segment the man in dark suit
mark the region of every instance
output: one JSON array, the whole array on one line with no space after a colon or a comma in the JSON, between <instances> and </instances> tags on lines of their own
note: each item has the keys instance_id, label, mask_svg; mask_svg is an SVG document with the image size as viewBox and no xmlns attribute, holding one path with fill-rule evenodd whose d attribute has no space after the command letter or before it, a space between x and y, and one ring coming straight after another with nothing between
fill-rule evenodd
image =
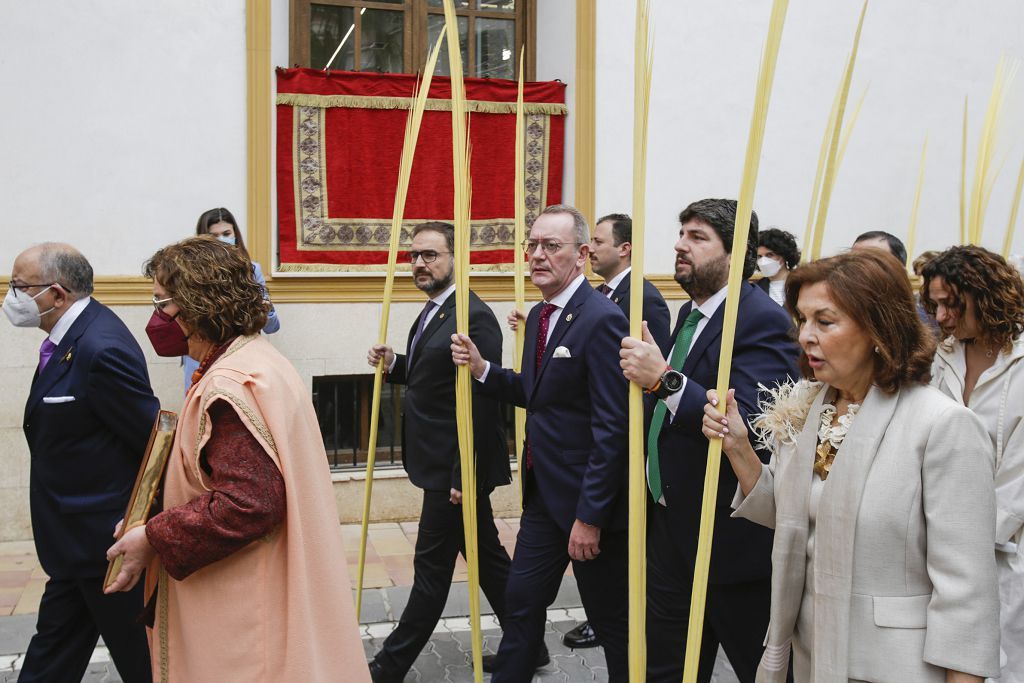
<instances>
[{"instance_id":1,"label":"man in dark suit","mask_svg":"<svg viewBox=\"0 0 1024 683\"><path fill-rule=\"evenodd\" d=\"M407 385L403 402L402 443L403 463L411 482L424 491L414 559L414 583L402 618L370 665L373 681L402 681L429 638L443 612L458 554L466 552L461 507L461 474L455 410L455 369L450 360L450 338L456 329L455 301L453 277L454 227L448 223L430 222L415 226L409 254L415 285L430 298L410 330L406 355L395 354L390 346L376 345L368 352L368 362L373 367L383 358L390 383ZM505 592L510 560L499 540L488 495L496 487L510 483L509 449L497 400L474 393L473 414L478 490L477 505L480 583L500 622L506 617ZM469 316L471 332L485 358L500 363L503 339L493 311L471 291Z\"/></svg>"},{"instance_id":2,"label":"man in dark suit","mask_svg":"<svg viewBox=\"0 0 1024 683\"><path fill-rule=\"evenodd\" d=\"M524 508L505 599L509 610L499 651L494 662L494 683L531 681L543 635L547 607L553 602L568 562L572 562L582 601L607 658L610 681L626 681L627 621L626 502L626 384L618 370L617 348L628 327L620 308L589 286L583 273L590 238L585 218L573 207L558 205L547 207L533 224L526 245L532 280L545 298L526 317L524 366L519 374L487 362L467 335L452 336L452 356L456 364L468 364L486 393L527 408L523 480Z\"/></svg>"},{"instance_id":3,"label":"man in dark suit","mask_svg":"<svg viewBox=\"0 0 1024 683\"><path fill-rule=\"evenodd\" d=\"M630 308L632 220L627 214L613 213L600 218L595 225L590 242L590 260L593 272L601 277L605 282L596 289L618 304L628 320ZM664 299L656 287L649 281L644 279L642 318L647 324L649 331L663 353L667 355L670 348L670 314ZM563 636L563 643L570 648L585 648L598 646L596 636L588 621L584 621Z\"/></svg>"},{"instance_id":4,"label":"man in dark suit","mask_svg":"<svg viewBox=\"0 0 1024 683\"><path fill-rule=\"evenodd\" d=\"M139 617L143 607L141 583L129 592L103 595L102 584L107 565L106 554L115 525L123 514L160 405L151 390L143 354L130 332L113 312L90 297L93 290L93 271L86 258L69 245L48 243L27 249L15 259L4 309L11 322L20 327L38 327L46 332L25 410L24 429L31 453L30 502L33 531L39 561L49 577L41 600L36 630L26 654L19 681L81 681L101 634L122 679L126 681L150 681L151 675L146 633Z\"/></svg>"},{"instance_id":5,"label":"man in dark suit","mask_svg":"<svg viewBox=\"0 0 1024 683\"><path fill-rule=\"evenodd\" d=\"M622 372L657 397L648 438L648 480L651 497L648 520L647 635L648 663L647 682L677 682L681 680L709 441L700 431L707 390L716 385L736 204L734 200L708 199L693 203L681 212L679 237L676 242L675 278L692 299L681 309L668 361L646 333L644 341L628 338L622 341ZM731 504L738 482L726 461L720 471L708 590L698 680L710 681L719 644L723 648L740 681L753 681L768 623L772 536L768 529L731 516ZM730 381L745 419L758 413L759 385L769 387L796 377L798 349L792 337L790 317L759 288L745 281L741 286ZM756 214L752 214L743 275L747 279L754 271L758 243Z\"/></svg>"}]
</instances>

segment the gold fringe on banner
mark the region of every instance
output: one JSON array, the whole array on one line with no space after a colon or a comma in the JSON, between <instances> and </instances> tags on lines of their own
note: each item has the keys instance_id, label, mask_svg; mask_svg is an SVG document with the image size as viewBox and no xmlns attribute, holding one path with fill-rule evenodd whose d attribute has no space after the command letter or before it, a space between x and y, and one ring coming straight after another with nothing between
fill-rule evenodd
<instances>
[{"instance_id":1,"label":"gold fringe on banner","mask_svg":"<svg viewBox=\"0 0 1024 683\"><path fill-rule=\"evenodd\" d=\"M722 333L720 358L716 389L724 404L729 386L740 290L742 284L753 198L757 179L771 92L787 8L789 0L774 0L768 31L760 66L741 185L738 198ZM697 551L692 589L687 636L683 683L696 683L704 624L709 568L712 545L722 451L722 440L714 439L709 441Z\"/></svg>"},{"instance_id":2,"label":"gold fringe on banner","mask_svg":"<svg viewBox=\"0 0 1024 683\"><path fill-rule=\"evenodd\" d=\"M907 253L906 266L908 271L912 272L912 267L916 246L916 242L918 219L920 203L924 179L928 144L928 136L926 136L923 144L916 187L908 231L908 236L906 245Z\"/></svg>"},{"instance_id":3,"label":"gold fringe on banner","mask_svg":"<svg viewBox=\"0 0 1024 683\"><path fill-rule=\"evenodd\" d=\"M646 520L647 488L644 447L645 443L643 387L631 381L629 385L628 442L629 446L628 465L628 669L630 683L644 683L646 676ZM630 337L642 339L645 245L647 144L653 57L649 28L650 10L649 0L637 0L635 24L634 75L632 238L632 268L630 276Z\"/></svg>"},{"instance_id":4,"label":"gold fringe on banner","mask_svg":"<svg viewBox=\"0 0 1024 683\"><path fill-rule=\"evenodd\" d=\"M526 237L525 140L525 110L523 96L525 46L520 54L516 117L514 190L514 285L515 307L516 311L525 311L525 255L521 246ZM524 490L522 486L523 476L522 462L525 439L526 410L517 406L514 410L516 455L521 509L523 504ZM513 369L517 374L521 371L525 341L525 324L519 324L516 329L513 356Z\"/></svg>"},{"instance_id":5,"label":"gold fringe on banner","mask_svg":"<svg viewBox=\"0 0 1024 683\"><path fill-rule=\"evenodd\" d=\"M828 157L826 164L820 201L817 210L817 215L811 249L811 259L818 259L821 254L821 246L826 225L826 221L837 169L837 158L839 142L839 132L841 128L857 56L863 24L869 0L864 0L857 27L852 48L844 72Z\"/></svg>"},{"instance_id":6,"label":"gold fringe on banner","mask_svg":"<svg viewBox=\"0 0 1024 683\"><path fill-rule=\"evenodd\" d=\"M451 71L455 247L454 263L456 286L456 326L458 334L469 334L470 217L471 189L466 98L457 22L453 0L444 0L449 62ZM473 673L476 683L482 683L482 638L480 620L480 605L476 489L476 461L473 440L472 401L472 378L469 365L457 367L456 378L456 411L462 482L462 510L465 538L465 557L467 565Z\"/></svg>"},{"instance_id":7,"label":"gold fringe on banner","mask_svg":"<svg viewBox=\"0 0 1024 683\"><path fill-rule=\"evenodd\" d=\"M428 59L427 67L408 118L398 176L390 238L387 270L378 338L378 344L386 344L391 300L393 290L399 240L412 167L426 99L442 40L440 35ZM357 622L360 618L364 577L366 550L379 419L384 363L383 357L375 369L371 409L370 430L368 446L357 578L356 609Z\"/></svg>"},{"instance_id":8,"label":"gold fringe on banner","mask_svg":"<svg viewBox=\"0 0 1024 683\"><path fill-rule=\"evenodd\" d=\"M320 95L289 93L279 93L276 98L276 104L283 105L328 108L399 109L410 109L413 105L413 98L342 95ZM468 113L480 113L510 114L516 112L516 103L473 100L467 100L465 108ZM559 103L525 102L526 114L566 115L567 105ZM431 98L426 101L425 109L429 111L451 111L453 107L452 100Z\"/></svg>"}]
</instances>

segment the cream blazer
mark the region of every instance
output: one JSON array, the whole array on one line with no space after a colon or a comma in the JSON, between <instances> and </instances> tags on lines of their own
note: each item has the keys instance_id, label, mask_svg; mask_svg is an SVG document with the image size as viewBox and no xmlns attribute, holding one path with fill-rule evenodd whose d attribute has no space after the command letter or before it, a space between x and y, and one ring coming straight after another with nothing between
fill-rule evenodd
<instances>
[{"instance_id":1,"label":"cream blazer","mask_svg":"<svg viewBox=\"0 0 1024 683\"><path fill-rule=\"evenodd\" d=\"M988 677L999 674L999 611L994 553L993 457L989 439L977 416L931 387L915 384L890 395L872 386L846 437L822 490L815 526L814 596L804 596L810 494L816 433L827 384L816 396L796 441L779 444L748 497L737 491L734 514L775 529L770 623L757 681L784 681L793 633L803 599L814 599L814 627L811 669L813 681L943 681L946 668Z\"/></svg>"}]
</instances>

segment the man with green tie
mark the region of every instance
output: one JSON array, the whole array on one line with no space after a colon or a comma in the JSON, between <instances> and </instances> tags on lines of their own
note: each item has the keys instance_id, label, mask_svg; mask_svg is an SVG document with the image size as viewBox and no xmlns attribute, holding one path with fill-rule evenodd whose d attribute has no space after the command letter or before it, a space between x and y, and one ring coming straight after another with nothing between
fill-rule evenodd
<instances>
[{"instance_id":1,"label":"man with green tie","mask_svg":"<svg viewBox=\"0 0 1024 683\"><path fill-rule=\"evenodd\" d=\"M667 361L645 329L644 339L625 338L620 352L624 376L646 388L652 401L656 400L647 439L648 457L647 677L648 683L681 681L701 508L708 442L700 431L707 390L716 384L736 210L735 200L705 199L690 204L679 216L681 228L675 246L675 279L692 299L680 311ZM728 466L721 469L698 681L710 681L719 644L723 648L740 681L753 681L768 624L772 536L771 530L730 516L737 480ZM757 287L745 282L741 288L731 376L740 410L745 418L758 414L759 386L775 386L799 375L796 364L798 349L792 338L790 316ZM743 276L748 279L755 269L757 254L757 216L752 212ZM758 451L767 463L768 451Z\"/></svg>"}]
</instances>

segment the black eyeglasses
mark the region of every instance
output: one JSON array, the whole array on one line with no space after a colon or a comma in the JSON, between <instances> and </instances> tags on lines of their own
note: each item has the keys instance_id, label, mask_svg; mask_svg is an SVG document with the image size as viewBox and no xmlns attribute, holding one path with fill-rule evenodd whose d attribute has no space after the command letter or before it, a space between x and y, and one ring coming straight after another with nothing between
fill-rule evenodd
<instances>
[{"instance_id":1,"label":"black eyeglasses","mask_svg":"<svg viewBox=\"0 0 1024 683\"><path fill-rule=\"evenodd\" d=\"M31 288L38 287L47 287L58 286L67 291L71 291L59 283L40 283L34 284L24 283L20 283L16 281L9 281L9 288L19 290L23 292Z\"/></svg>"},{"instance_id":2,"label":"black eyeglasses","mask_svg":"<svg viewBox=\"0 0 1024 683\"><path fill-rule=\"evenodd\" d=\"M433 250L425 250L421 251L412 251L408 252L408 259L411 264L415 264L418 259L422 259L424 263L428 264L433 262L442 254L448 254L452 252L440 252Z\"/></svg>"}]
</instances>

